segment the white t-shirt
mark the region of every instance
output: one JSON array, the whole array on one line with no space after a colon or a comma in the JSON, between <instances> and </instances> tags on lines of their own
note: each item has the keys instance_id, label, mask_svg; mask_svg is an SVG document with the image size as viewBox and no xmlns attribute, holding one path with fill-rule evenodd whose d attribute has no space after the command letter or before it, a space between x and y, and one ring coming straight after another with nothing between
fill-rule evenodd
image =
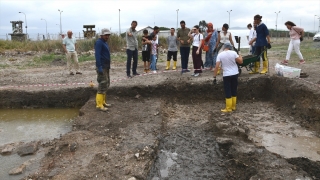
<instances>
[{"instance_id":1,"label":"white t-shirt","mask_svg":"<svg viewBox=\"0 0 320 180\"><path fill-rule=\"evenodd\" d=\"M223 70L223 76L230 76L235 75L239 73L237 64L235 59L239 57L239 56L235 51L227 50L228 51L224 51L218 54L216 62L221 62L221 66Z\"/></svg>"},{"instance_id":2,"label":"white t-shirt","mask_svg":"<svg viewBox=\"0 0 320 180\"><path fill-rule=\"evenodd\" d=\"M250 28L252 29L249 31L249 41L252 40L254 32L255 31L254 28Z\"/></svg>"},{"instance_id":3,"label":"white t-shirt","mask_svg":"<svg viewBox=\"0 0 320 180\"><path fill-rule=\"evenodd\" d=\"M193 39L192 47L193 46L199 47L200 43L200 42L203 38L203 35L201 33L195 34L197 33L192 33Z\"/></svg>"}]
</instances>

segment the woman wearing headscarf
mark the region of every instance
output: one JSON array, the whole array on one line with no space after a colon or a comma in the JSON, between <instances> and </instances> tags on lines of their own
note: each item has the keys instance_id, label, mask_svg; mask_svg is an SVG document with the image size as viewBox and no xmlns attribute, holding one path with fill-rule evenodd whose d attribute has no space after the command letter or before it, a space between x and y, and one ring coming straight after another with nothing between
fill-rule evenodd
<instances>
[{"instance_id":1,"label":"woman wearing headscarf","mask_svg":"<svg viewBox=\"0 0 320 180\"><path fill-rule=\"evenodd\" d=\"M207 25L208 29L207 30L207 36L203 41L206 46L207 44L209 48L207 52L206 53L205 62L204 67L206 68L210 68L211 71L214 66L215 68L215 60L213 51L214 51L216 44L218 36L218 34L216 30L214 28L212 23L210 21Z\"/></svg>"}]
</instances>

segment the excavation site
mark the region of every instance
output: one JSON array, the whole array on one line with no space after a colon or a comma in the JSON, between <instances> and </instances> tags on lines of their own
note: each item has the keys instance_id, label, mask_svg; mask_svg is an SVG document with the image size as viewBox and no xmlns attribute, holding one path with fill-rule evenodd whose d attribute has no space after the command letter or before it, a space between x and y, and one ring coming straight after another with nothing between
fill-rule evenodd
<instances>
[{"instance_id":1,"label":"excavation site","mask_svg":"<svg viewBox=\"0 0 320 180\"><path fill-rule=\"evenodd\" d=\"M111 106L106 113L95 109L96 86L91 87L87 84L56 85L35 87L27 86L25 82L45 72L38 71L21 77L19 86L0 89L0 107L5 110L65 109L72 108L77 114L69 116L74 118L63 127L70 127L49 140L29 138L17 142L3 141L0 147L1 157L8 162L15 160L20 163L14 165L7 163L2 164L1 176L7 179L39 179L72 180L89 179L164 180L175 179L179 180L232 179L254 180L263 179L320 179L320 104L319 87L300 79L290 79L273 75L253 75L243 74L239 78L237 109L230 113L223 113L219 110L225 107L222 78L218 77L218 84L213 85L211 72L204 72L201 78L195 78L174 72L135 77L131 79L115 79L108 90L107 99ZM52 79L56 76L68 76L58 71L49 75ZM5 132L7 127L1 125L0 133ZM53 114L70 113L71 112L57 111ZM84 81L91 82L87 75ZM94 79L94 72L89 77ZM46 130L38 130L44 134ZM51 129L50 125L46 129Z\"/></svg>"}]
</instances>

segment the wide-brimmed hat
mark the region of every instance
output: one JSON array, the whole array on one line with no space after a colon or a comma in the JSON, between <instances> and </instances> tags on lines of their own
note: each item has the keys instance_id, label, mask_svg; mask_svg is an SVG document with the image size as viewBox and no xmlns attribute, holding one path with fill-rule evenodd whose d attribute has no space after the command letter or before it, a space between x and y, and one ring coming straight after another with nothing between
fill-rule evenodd
<instances>
[{"instance_id":1,"label":"wide-brimmed hat","mask_svg":"<svg viewBox=\"0 0 320 180\"><path fill-rule=\"evenodd\" d=\"M99 35L110 35L111 33L109 29L105 28L101 30L101 34Z\"/></svg>"}]
</instances>

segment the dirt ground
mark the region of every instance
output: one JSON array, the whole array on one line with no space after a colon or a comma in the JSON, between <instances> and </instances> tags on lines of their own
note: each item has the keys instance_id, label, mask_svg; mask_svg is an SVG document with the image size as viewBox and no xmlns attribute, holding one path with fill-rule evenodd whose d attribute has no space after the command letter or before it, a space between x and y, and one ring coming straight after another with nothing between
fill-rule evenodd
<instances>
[{"instance_id":1,"label":"dirt ground","mask_svg":"<svg viewBox=\"0 0 320 180\"><path fill-rule=\"evenodd\" d=\"M90 80L96 84L95 61L80 63L81 75L70 76L66 69L64 61L56 60L49 65L33 68L27 66L37 54L12 52L1 55L7 67L0 70L0 108L7 108L76 107L80 107L79 116L74 120L73 130L57 139L42 143L40 149L46 154L41 160L39 169L26 171L24 179L33 180L47 179L60 180L99 179L103 180L134 179L162 180L173 179L195 180L202 179L320 179L320 72L315 67L319 66L320 61L298 65L298 60L293 59L290 66L297 67L308 73L309 77L302 79L288 79L274 75L274 64L283 60L277 58L280 52L275 52L271 49L268 53L270 62L270 70L268 75L251 75L243 68L239 81L237 111L225 115L219 110L224 107L224 95L221 75L217 77L218 85L212 85L212 72L205 70L200 77L191 77L191 72L181 75L179 71L163 72L165 65L165 55L161 55L158 65L159 73L155 74L136 76L130 79L126 78L125 63L113 60L110 74L112 82L107 95L108 103L112 104L107 113L95 110L95 97L96 87L89 87ZM139 59L138 72L142 74L143 68L142 61ZM191 57L188 65L192 69Z\"/></svg>"}]
</instances>

